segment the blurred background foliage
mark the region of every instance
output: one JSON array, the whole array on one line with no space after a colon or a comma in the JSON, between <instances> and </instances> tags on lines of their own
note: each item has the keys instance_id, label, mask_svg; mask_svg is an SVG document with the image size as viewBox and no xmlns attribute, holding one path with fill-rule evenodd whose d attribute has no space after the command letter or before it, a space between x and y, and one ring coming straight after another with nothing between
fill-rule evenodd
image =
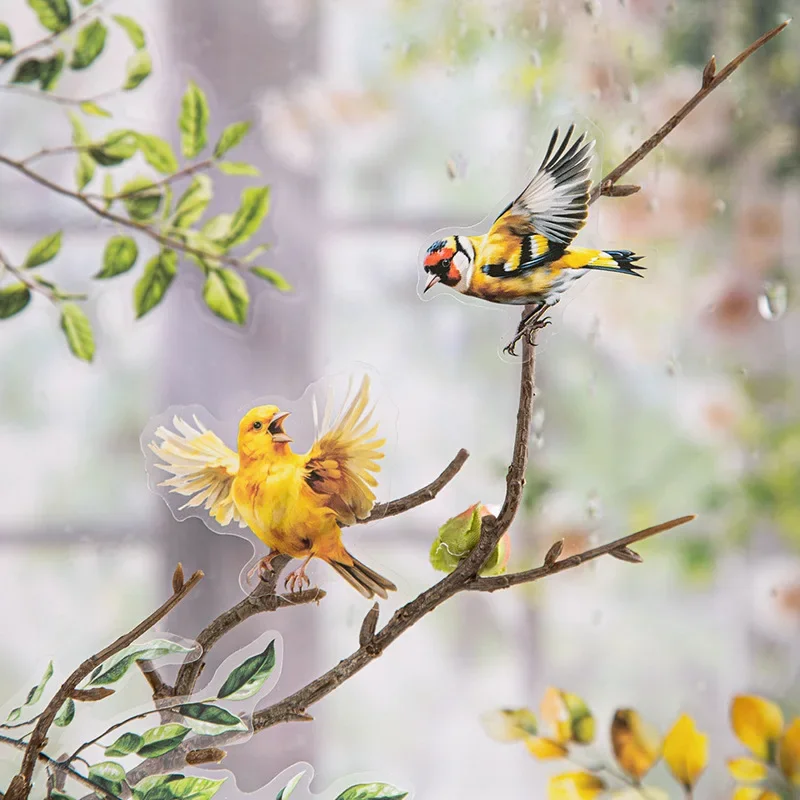
<instances>
[{"instance_id":1,"label":"blurred background foliage","mask_svg":"<svg viewBox=\"0 0 800 800\"><path fill-rule=\"evenodd\" d=\"M225 99L230 86L246 86L232 120L255 114L261 151L241 156L258 165L275 198L271 262L298 290L299 300L261 303L243 338L234 338L196 313L184 280L157 313L137 324L113 290L99 297L94 308L109 351L90 370L68 363L34 330L1 328L0 443L7 456L0 488L0 524L16 548L5 569L14 575L50 558L53 592L65 578L55 562L73 551L25 550L23 532L47 524L85 541L92 558L117 563L124 547L140 575L157 568L182 542L221 588L233 586L248 552L198 526L174 525L145 488L137 439L148 418L170 403L201 402L223 420L266 392L298 397L309 380L360 361L374 365L398 414L398 445L388 460L383 492L397 495L429 480L461 445L473 454L461 477L437 500L406 518L352 534L358 557L394 572L401 603L436 578L426 559L438 526L474 503L501 499L516 406L517 368L498 354L516 323L515 312L445 296L419 301L419 253L439 229L488 224L537 167L552 128L574 121L598 138L597 178L624 158L695 91L712 52L721 66L759 35L797 10L797 0L285 0L249 2L223 23L211 4L140 2L137 6L169 79L125 113L151 118L161 91L175 97L191 74ZM698 511L699 521L642 546L642 567L607 561L494 598L458 598L319 707L316 724L285 736L267 763L242 754L240 786L256 788L297 757L318 765L322 780L369 767L426 796L517 796L542 780L527 753L486 743L477 720L483 709L530 704L551 683L591 696L597 719L631 705L664 729L680 708L692 714L717 749L704 784L709 796L731 790L723 758L737 747L724 722L730 696L754 690L797 708L800 617L800 474L798 265L800 261L800 34L793 24L711 95L629 178L643 187L639 195L597 202L580 243L632 249L646 256L646 280L600 275L584 278L559 306L537 349L537 416L525 511L512 530L511 568L530 566L556 538L566 538L565 555L674 515ZM286 682L315 674L352 649L362 610L320 570L314 575L331 593L287 651ZM0 234L12 236L34 201L0 172L0 194L18 199L0 218ZM44 138L40 109L3 95L1 113L15 113L17 135ZM34 654L70 648L53 625L36 637L24 612L16 623ZM40 667L20 655L3 666L2 684L20 685ZM89 522L135 530L101 546L85 532ZM60 444L37 470L14 470L55 434ZM27 589L12 579L0 584L6 605ZM385 734L377 736L352 709L368 707ZM114 601L117 611L97 635L136 612ZM114 586L86 584L86 590L114 599ZM179 632L190 636L203 620L187 619ZM155 526L155 536L143 540L135 529ZM132 0L117 0L121 13L131 13ZM72 274L87 274L76 254Z\"/></svg>"}]
</instances>

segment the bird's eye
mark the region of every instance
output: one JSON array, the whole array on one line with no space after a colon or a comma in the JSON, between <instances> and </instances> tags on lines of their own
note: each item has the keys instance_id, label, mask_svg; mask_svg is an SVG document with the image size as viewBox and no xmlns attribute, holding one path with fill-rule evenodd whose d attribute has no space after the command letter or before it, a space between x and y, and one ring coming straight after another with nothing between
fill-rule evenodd
<instances>
[{"instance_id":1,"label":"bird's eye","mask_svg":"<svg viewBox=\"0 0 800 800\"><path fill-rule=\"evenodd\" d=\"M253 424L253 429L258 430L262 429L262 425L263 425L261 421L255 421Z\"/></svg>"},{"instance_id":2,"label":"bird's eye","mask_svg":"<svg viewBox=\"0 0 800 800\"><path fill-rule=\"evenodd\" d=\"M452 259L450 258L446 258L441 261L441 265L445 267L449 267L451 263Z\"/></svg>"}]
</instances>

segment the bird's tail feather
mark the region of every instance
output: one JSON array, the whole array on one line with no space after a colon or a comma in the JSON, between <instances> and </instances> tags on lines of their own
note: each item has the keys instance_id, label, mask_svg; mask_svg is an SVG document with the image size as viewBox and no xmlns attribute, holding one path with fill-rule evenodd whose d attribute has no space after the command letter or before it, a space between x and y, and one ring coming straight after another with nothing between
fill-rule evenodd
<instances>
[{"instance_id":1,"label":"bird's tail feather","mask_svg":"<svg viewBox=\"0 0 800 800\"><path fill-rule=\"evenodd\" d=\"M580 268L586 269L608 271L643 277L637 270L642 270L646 267L634 265L644 257L636 256L631 250L607 250L599 253L587 263Z\"/></svg>"},{"instance_id":2,"label":"bird's tail feather","mask_svg":"<svg viewBox=\"0 0 800 800\"><path fill-rule=\"evenodd\" d=\"M361 594L369 600L376 594L384 599L388 598L388 591L396 591L396 585L350 555L352 562L351 566L339 561L332 560L328 562L336 571L340 575Z\"/></svg>"}]
</instances>

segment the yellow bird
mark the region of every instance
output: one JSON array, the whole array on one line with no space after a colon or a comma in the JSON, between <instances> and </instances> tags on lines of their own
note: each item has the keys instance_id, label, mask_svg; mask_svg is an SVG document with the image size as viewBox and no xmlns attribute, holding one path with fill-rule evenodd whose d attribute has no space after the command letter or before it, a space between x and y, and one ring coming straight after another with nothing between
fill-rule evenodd
<instances>
[{"instance_id":1,"label":"yellow bird","mask_svg":"<svg viewBox=\"0 0 800 800\"><path fill-rule=\"evenodd\" d=\"M505 350L513 355L516 343L535 329L548 324L543 312L558 301L569 284L590 270L603 270L639 276L633 263L641 259L629 250L596 250L569 246L587 219L590 182L590 168L594 141L586 141L583 134L569 145L575 127L571 125L559 146L559 130L555 130L540 168L526 188L499 216L486 234L477 236L451 236L435 242L428 248L424 261L424 270L432 276L423 291L441 283L461 293L496 303L523 305L532 304L536 307L521 321L514 338Z\"/></svg>"},{"instance_id":2,"label":"yellow bird","mask_svg":"<svg viewBox=\"0 0 800 800\"><path fill-rule=\"evenodd\" d=\"M301 566L287 577L285 585L293 591L311 584L304 570L313 556L324 560L367 599L377 594L386 599L388 590L397 590L395 585L353 557L343 546L340 528L366 518L374 505L377 481L372 473L379 473L385 439L377 438L378 424L370 425L373 410L369 409L369 378L365 376L359 389L331 424L329 403L321 427L324 432L305 455L293 452L283 426L288 414L271 405L254 407L239 421L238 454L229 449L213 431L208 430L194 417L196 429L178 417L173 418L175 432L162 426L155 433L160 442L151 442L149 448L164 462L156 465L173 476L159 484L191 499L181 508L203 506L222 526L238 521L241 528L246 526L272 550L248 575L248 579L257 570L272 570L271 562L279 553L304 560Z\"/></svg>"}]
</instances>

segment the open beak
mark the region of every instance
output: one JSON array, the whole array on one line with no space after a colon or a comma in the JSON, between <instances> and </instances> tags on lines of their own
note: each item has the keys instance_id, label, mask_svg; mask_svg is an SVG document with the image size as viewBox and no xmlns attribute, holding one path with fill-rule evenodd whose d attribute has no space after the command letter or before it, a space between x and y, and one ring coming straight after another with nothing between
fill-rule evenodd
<instances>
[{"instance_id":1,"label":"open beak","mask_svg":"<svg viewBox=\"0 0 800 800\"><path fill-rule=\"evenodd\" d=\"M269 426L269 431L272 436L273 443L288 443L294 441L283 431L282 426L283 422L290 414L290 412L282 412L274 417Z\"/></svg>"},{"instance_id":2,"label":"open beak","mask_svg":"<svg viewBox=\"0 0 800 800\"><path fill-rule=\"evenodd\" d=\"M440 281L440 276L434 275L430 280L426 286L423 292L424 293L430 289Z\"/></svg>"}]
</instances>

